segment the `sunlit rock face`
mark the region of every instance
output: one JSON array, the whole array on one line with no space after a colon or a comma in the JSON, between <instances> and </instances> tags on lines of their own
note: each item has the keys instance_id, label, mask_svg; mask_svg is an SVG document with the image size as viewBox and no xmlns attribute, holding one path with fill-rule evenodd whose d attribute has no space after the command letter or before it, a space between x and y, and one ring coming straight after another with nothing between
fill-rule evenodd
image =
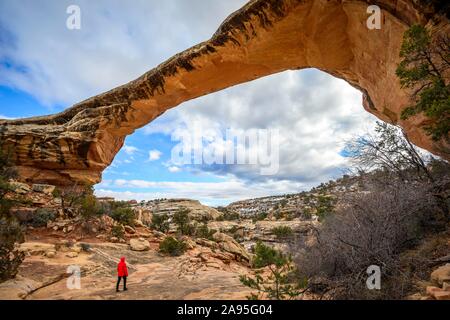
<instances>
[{"instance_id":1,"label":"sunlit rock face","mask_svg":"<svg viewBox=\"0 0 450 320\"><path fill-rule=\"evenodd\" d=\"M323 0L253 0L227 18L210 40L199 44L178 54L135 80L115 89L83 101L60 113L48 116L14 120L0 120L0 133L4 142L3 148L11 151L22 180L33 182L66 185L74 182L95 183L101 181L101 173L112 161L115 155L123 145L125 137L153 120L167 110L188 100L278 72L314 67L343 79L364 93L363 104L366 110L384 120L400 124L415 144L450 160L450 146L447 139L435 143L426 135L421 127L427 120L419 115L406 121L400 120L399 114L409 103L408 92L402 89L395 74L403 33L413 23L429 24L435 34L449 32L448 18L436 14L434 9L421 6L417 0L381 1L371 1L381 8L381 29L370 30L366 23L369 16L367 1Z\"/></svg>"}]
</instances>

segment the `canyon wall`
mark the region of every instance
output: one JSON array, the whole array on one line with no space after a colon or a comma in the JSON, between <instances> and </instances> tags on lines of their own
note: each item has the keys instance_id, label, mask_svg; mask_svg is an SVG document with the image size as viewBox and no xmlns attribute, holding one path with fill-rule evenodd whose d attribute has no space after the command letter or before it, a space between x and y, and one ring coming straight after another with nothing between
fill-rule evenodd
<instances>
[{"instance_id":1,"label":"canyon wall","mask_svg":"<svg viewBox=\"0 0 450 320\"><path fill-rule=\"evenodd\" d=\"M370 1L382 7L382 20L381 29L370 30L366 27L368 2L357 0L253 0L225 20L210 40L201 43L178 54L131 82L81 102L60 113L47 116L13 120L0 120L0 137L3 143L2 148L11 152L22 180L31 182L69 185L75 183L96 183L100 181L102 171L113 161L114 157L123 145L125 137L153 120L167 110L185 101L278 72L308 68L317 68L345 80L363 93L363 105L365 109L383 120L397 123L402 126L415 144L450 160L450 149L448 139L434 142L425 133L421 127L426 121L425 117L417 116L404 121L400 119L400 113L409 103L408 92L401 88L395 72L399 59L399 52L404 31L414 23L428 24L436 34L449 31L448 19L435 14L433 9L423 7L415 0L381 1Z\"/></svg>"}]
</instances>

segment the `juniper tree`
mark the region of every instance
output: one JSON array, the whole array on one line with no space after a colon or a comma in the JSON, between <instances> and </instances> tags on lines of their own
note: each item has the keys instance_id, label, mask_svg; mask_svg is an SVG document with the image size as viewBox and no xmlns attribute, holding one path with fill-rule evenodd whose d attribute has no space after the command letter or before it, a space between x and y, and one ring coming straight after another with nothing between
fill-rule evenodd
<instances>
[{"instance_id":1,"label":"juniper tree","mask_svg":"<svg viewBox=\"0 0 450 320\"><path fill-rule=\"evenodd\" d=\"M243 275L240 276L241 283L253 289L257 290L257 293L252 293L246 298L257 300L266 296L270 299L282 300L289 299L295 299L302 295L307 289L307 282L305 278L299 279L295 277L295 273L296 269L290 256L284 254L280 251L266 245L261 242L257 242L255 249L255 256L253 260L253 267L257 269L254 277ZM263 268L270 270L268 275L265 274Z\"/></svg>"},{"instance_id":2,"label":"juniper tree","mask_svg":"<svg viewBox=\"0 0 450 320\"><path fill-rule=\"evenodd\" d=\"M412 90L411 97L412 104L403 110L401 118L406 119L414 115L422 113L430 119L429 123L424 128L434 141L443 138L448 139L448 133L450 129L450 91L448 79L450 64L450 39L448 35L442 35L433 40L429 32L425 27L418 25L413 25L405 32L400 53L402 60L398 66L396 73L400 80L401 86Z\"/></svg>"}]
</instances>

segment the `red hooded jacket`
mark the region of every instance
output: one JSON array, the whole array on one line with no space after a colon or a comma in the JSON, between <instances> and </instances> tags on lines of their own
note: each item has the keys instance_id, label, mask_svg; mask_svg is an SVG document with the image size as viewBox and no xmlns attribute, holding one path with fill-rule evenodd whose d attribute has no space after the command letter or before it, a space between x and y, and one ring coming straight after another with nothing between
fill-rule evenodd
<instances>
[{"instance_id":1,"label":"red hooded jacket","mask_svg":"<svg viewBox=\"0 0 450 320\"><path fill-rule=\"evenodd\" d=\"M117 267L118 277L128 276L128 272L127 267L125 260L125 257L121 257L120 261Z\"/></svg>"}]
</instances>

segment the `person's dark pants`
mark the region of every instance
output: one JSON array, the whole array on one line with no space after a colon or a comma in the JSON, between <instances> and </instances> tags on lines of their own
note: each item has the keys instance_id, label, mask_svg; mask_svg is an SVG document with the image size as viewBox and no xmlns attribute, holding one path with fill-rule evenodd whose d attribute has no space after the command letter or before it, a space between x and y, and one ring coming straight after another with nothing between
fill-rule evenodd
<instances>
[{"instance_id":1,"label":"person's dark pants","mask_svg":"<svg viewBox=\"0 0 450 320\"><path fill-rule=\"evenodd\" d=\"M122 277L120 276L119 275L116 286L116 291L119 291L119 285L122 278L123 278L123 286L124 290L127 290L126 285L126 281L127 277L125 276Z\"/></svg>"}]
</instances>

